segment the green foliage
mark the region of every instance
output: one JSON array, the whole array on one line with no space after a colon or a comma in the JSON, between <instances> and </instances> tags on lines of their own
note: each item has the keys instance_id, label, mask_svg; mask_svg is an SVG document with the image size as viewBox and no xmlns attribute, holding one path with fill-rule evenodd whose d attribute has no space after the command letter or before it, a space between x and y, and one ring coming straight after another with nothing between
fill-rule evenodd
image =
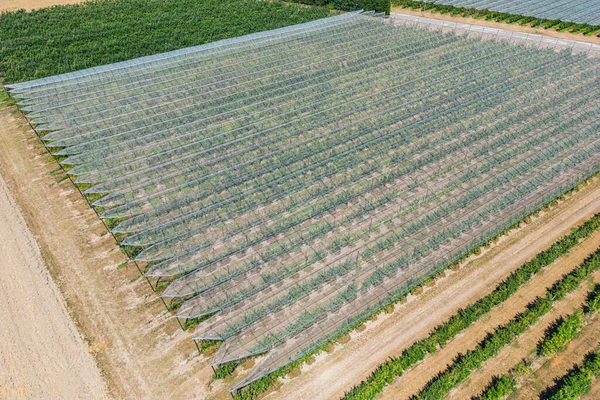
<instances>
[{"instance_id":1,"label":"green foliage","mask_svg":"<svg viewBox=\"0 0 600 400\"><path fill-rule=\"evenodd\" d=\"M390 13L391 4L390 0L288 0L291 2L315 6L326 7L346 11L363 10L368 11L385 12L388 16Z\"/></svg>"},{"instance_id":2,"label":"green foliage","mask_svg":"<svg viewBox=\"0 0 600 400\"><path fill-rule=\"evenodd\" d=\"M484 362L497 354L502 348L510 343L541 317L551 310L553 303L562 298L577 288L585 278L600 267L600 248L574 270L555 283L547 292L545 297L537 298L534 302L530 303L525 311L519 314L507 324L496 329L493 334L488 335L476 348L462 355L446 370L430 381L419 394L418 398L429 399L442 399L455 387L464 380L477 368Z\"/></svg>"},{"instance_id":3,"label":"green foliage","mask_svg":"<svg viewBox=\"0 0 600 400\"><path fill-rule=\"evenodd\" d=\"M585 318L598 310L600 295L600 283L588 294L586 304L579 310L565 318L561 318L548 329L538 348L538 355L543 356L550 355L563 350L568 342L573 339L583 326L585 322ZM495 377L479 398L480 400L487 399L500 399L510 394L516 390L516 377L527 374L531 372L530 365L531 361L523 360L510 370L509 373L500 377Z\"/></svg>"},{"instance_id":4,"label":"green foliage","mask_svg":"<svg viewBox=\"0 0 600 400\"><path fill-rule=\"evenodd\" d=\"M588 393L592 385L592 381L594 377L600 377L600 355L597 351L587 354L584 361L581 365L574 368L558 381L556 387L551 390L553 392L548 398L552 400L567 400L576 399L585 394Z\"/></svg>"},{"instance_id":5,"label":"green foliage","mask_svg":"<svg viewBox=\"0 0 600 400\"><path fill-rule=\"evenodd\" d=\"M516 381L513 376L509 375L504 375L500 377L494 377L491 384L485 389L483 393L479 396L479 400L500 400L502 399L511 393L516 389Z\"/></svg>"},{"instance_id":6,"label":"green foliage","mask_svg":"<svg viewBox=\"0 0 600 400\"><path fill-rule=\"evenodd\" d=\"M567 343L573 338L574 338L584 325L584 316L583 311L580 310L564 318L559 319L555 325L550 329L549 334L546 335L538 346L538 353L541 355L550 355L563 350Z\"/></svg>"},{"instance_id":7,"label":"green foliage","mask_svg":"<svg viewBox=\"0 0 600 400\"><path fill-rule=\"evenodd\" d=\"M437 349L438 344L441 348L450 340L495 306L500 304L507 299L544 267L549 265L573 248L582 239L589 236L600 227L600 214L597 214L581 226L575 229L568 235L556 242L548 249L539 253L530 261L524 264L510 275L493 292L458 312L447 321L433 330L429 337L417 342L405 350L400 357L391 359L378 367L367 380L356 386L345 395L344 399L370 399L383 390L393 379Z\"/></svg>"},{"instance_id":8,"label":"green foliage","mask_svg":"<svg viewBox=\"0 0 600 400\"><path fill-rule=\"evenodd\" d=\"M347 11L361 9L368 11L373 10L379 12L384 12L389 15L391 6L391 2L388 0L333 0L334 8Z\"/></svg>"},{"instance_id":9,"label":"green foliage","mask_svg":"<svg viewBox=\"0 0 600 400\"><path fill-rule=\"evenodd\" d=\"M14 100L9 96L5 89L1 86L0 87L0 105L5 105L7 106L12 105L14 104Z\"/></svg>"},{"instance_id":10,"label":"green foliage","mask_svg":"<svg viewBox=\"0 0 600 400\"><path fill-rule=\"evenodd\" d=\"M482 363L496 355L502 348L510 343L530 326L551 309L553 301L547 298L537 298L534 302L528 305L525 311L519 314L507 324L499 327L493 333L488 335L474 350L469 350L463 355L459 356L451 366L429 382L419 394L416 398L429 400L436 399L442 399L455 387L469 376L472 371L480 367Z\"/></svg>"},{"instance_id":11,"label":"green foliage","mask_svg":"<svg viewBox=\"0 0 600 400\"><path fill-rule=\"evenodd\" d=\"M232 373L241 363L240 361L232 361L227 363L219 365L214 368L213 379L220 379L224 378Z\"/></svg>"},{"instance_id":12,"label":"green foliage","mask_svg":"<svg viewBox=\"0 0 600 400\"><path fill-rule=\"evenodd\" d=\"M278 1L238 0L98 0L75 5L57 6L38 10L28 13L21 11L0 14L0 76L5 77L5 83L25 81L173 50L252 33L305 22L332 15L329 9L287 4Z\"/></svg>"},{"instance_id":13,"label":"green foliage","mask_svg":"<svg viewBox=\"0 0 600 400\"><path fill-rule=\"evenodd\" d=\"M588 295L586 303L584 307L584 312L589 315L594 313L600 311L600 284L596 284L594 288Z\"/></svg>"},{"instance_id":14,"label":"green foliage","mask_svg":"<svg viewBox=\"0 0 600 400\"><path fill-rule=\"evenodd\" d=\"M220 346L222 342L221 341L205 340L197 340L196 343L198 345L199 351L202 354L207 352L207 351Z\"/></svg>"},{"instance_id":15,"label":"green foliage","mask_svg":"<svg viewBox=\"0 0 600 400\"><path fill-rule=\"evenodd\" d=\"M597 284L588 295L586 302L581 309L566 317L558 320L549 328L538 347L538 354L543 355L550 355L563 350L566 344L575 337L585 324L585 317L597 312L600 308L600 284ZM581 282L583 277L574 271L563 280L567 282L573 281L573 276L579 277L570 286L575 285L579 282ZM592 261L590 264L594 262L598 263L597 258L592 256L588 260ZM554 284L553 289L560 285Z\"/></svg>"},{"instance_id":16,"label":"green foliage","mask_svg":"<svg viewBox=\"0 0 600 400\"><path fill-rule=\"evenodd\" d=\"M481 10L440 4L434 4L429 1L425 3L419 0L392 0L392 5L405 8L418 9L423 9L444 14L450 14L454 16L470 17L478 19L484 18L485 20L508 23L517 23L521 25L530 25L534 27L541 27L547 29L554 29L560 31L568 31L574 33L582 33L586 35L592 34L600 30L600 26L568 22L556 20L540 20L540 18L485 10Z\"/></svg>"}]
</instances>

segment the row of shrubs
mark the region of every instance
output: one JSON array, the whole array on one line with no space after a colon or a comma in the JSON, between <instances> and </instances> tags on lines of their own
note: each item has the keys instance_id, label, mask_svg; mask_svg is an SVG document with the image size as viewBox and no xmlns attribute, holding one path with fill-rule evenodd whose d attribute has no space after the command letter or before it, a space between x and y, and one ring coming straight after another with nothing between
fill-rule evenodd
<instances>
[{"instance_id":1,"label":"row of shrubs","mask_svg":"<svg viewBox=\"0 0 600 400\"><path fill-rule=\"evenodd\" d=\"M370 11L383 12L389 15L390 13L391 4L390 0L287 0L291 2L314 6L327 7L338 10L347 11L361 10Z\"/></svg>"},{"instance_id":2,"label":"row of shrubs","mask_svg":"<svg viewBox=\"0 0 600 400\"><path fill-rule=\"evenodd\" d=\"M567 343L575 337L584 326L586 318L598 311L600 307L600 283L588 294L588 299L582 308L564 318L561 318L550 328L538 347L538 354L544 356L548 356L563 350Z\"/></svg>"},{"instance_id":3,"label":"row of shrubs","mask_svg":"<svg viewBox=\"0 0 600 400\"><path fill-rule=\"evenodd\" d=\"M563 350L566 346L581 330L585 324L587 318L600 310L600 284L598 284L589 292L586 303L580 309L564 318L559 318L546 332L538 347L537 357L542 357L551 355ZM479 397L480 400L500 400L517 390L517 378L524 372L531 372L525 367L526 361L524 360L512 369L506 374L499 377L495 377L490 384ZM532 364L534 360L529 360L528 364Z\"/></svg>"},{"instance_id":4,"label":"row of shrubs","mask_svg":"<svg viewBox=\"0 0 600 400\"><path fill-rule=\"evenodd\" d=\"M378 367L367 380L355 387L345 395L344 399L370 399L383 390L385 386L391 383L395 377L400 376L406 370L425 357L429 353L435 352L458 334L493 308L506 300L543 268L553 263L556 259L565 254L582 240L600 228L600 214L596 214L584 224L556 242L548 249L537 254L537 256L512 273L488 295L458 312L447 321L434 329L428 337L417 342L403 352L400 357L393 357Z\"/></svg>"},{"instance_id":5,"label":"row of shrubs","mask_svg":"<svg viewBox=\"0 0 600 400\"><path fill-rule=\"evenodd\" d=\"M457 7L449 5L437 4L428 2L409 0L392 0L393 6L415 9L424 9L445 14L459 15L465 17L482 18L492 21L508 23L518 23L522 25L527 25L549 29L551 28L560 31L568 31L574 33L581 33L589 35L600 30L600 26L585 24L581 24L557 20L545 20L535 17L512 14L486 10L479 10L471 8Z\"/></svg>"},{"instance_id":6,"label":"row of shrubs","mask_svg":"<svg viewBox=\"0 0 600 400\"><path fill-rule=\"evenodd\" d=\"M482 363L493 357L505 346L509 344L540 318L551 310L554 302L564 298L567 294L573 291L594 271L600 268L600 248L574 270L555 283L552 287L548 289L545 297L539 297L527 306L526 310L518 315L505 325L499 327L492 333L487 335L474 350L470 350L457 358L455 362L428 383L419 394L418 398L432 400L441 399L460 383L470 376L472 371L480 367Z\"/></svg>"},{"instance_id":7,"label":"row of shrubs","mask_svg":"<svg viewBox=\"0 0 600 400\"><path fill-rule=\"evenodd\" d=\"M576 399L588 393L591 389L594 377L600 378L600 354L596 351L587 354L582 364L575 367L559 380L553 389L551 395L547 397L551 400L567 400Z\"/></svg>"}]
</instances>

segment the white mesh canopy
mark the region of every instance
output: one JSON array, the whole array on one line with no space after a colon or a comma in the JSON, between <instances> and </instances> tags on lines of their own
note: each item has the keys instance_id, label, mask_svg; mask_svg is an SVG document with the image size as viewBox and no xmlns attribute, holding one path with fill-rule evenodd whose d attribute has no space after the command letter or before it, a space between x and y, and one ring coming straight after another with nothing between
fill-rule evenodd
<instances>
[{"instance_id":1,"label":"white mesh canopy","mask_svg":"<svg viewBox=\"0 0 600 400\"><path fill-rule=\"evenodd\" d=\"M309 352L410 290L417 282L443 268L598 171L600 156L600 64L597 57L562 46L542 46L534 41L406 23L397 23L356 12L318 21L150 57L9 86L46 141L80 183L88 184L87 194L98 196L103 218L118 219L114 232L127 235L121 244L143 248L136 259L150 263L147 275L171 281L162 296L184 301L177 315L182 318L210 317L198 325L193 338L224 341L212 362L216 365L267 352L237 389Z\"/></svg>"}]
</instances>

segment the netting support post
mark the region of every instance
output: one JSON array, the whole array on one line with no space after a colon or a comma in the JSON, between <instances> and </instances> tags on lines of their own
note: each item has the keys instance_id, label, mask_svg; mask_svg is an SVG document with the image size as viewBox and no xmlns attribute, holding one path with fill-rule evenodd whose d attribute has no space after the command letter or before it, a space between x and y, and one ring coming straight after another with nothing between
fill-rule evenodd
<instances>
[{"instance_id":1,"label":"netting support post","mask_svg":"<svg viewBox=\"0 0 600 400\"><path fill-rule=\"evenodd\" d=\"M195 339L192 338L193 341L198 351L198 354L201 354L201 350L200 347ZM213 371L214 373L214 369L213 367Z\"/></svg>"},{"instance_id":2,"label":"netting support post","mask_svg":"<svg viewBox=\"0 0 600 400\"><path fill-rule=\"evenodd\" d=\"M184 332L185 332L185 329L183 325L178 317L175 317L179 325Z\"/></svg>"},{"instance_id":3,"label":"netting support post","mask_svg":"<svg viewBox=\"0 0 600 400\"><path fill-rule=\"evenodd\" d=\"M164 305L166 310L169 312L170 312L168 305L166 303L163 298L159 295L160 300L161 300Z\"/></svg>"}]
</instances>

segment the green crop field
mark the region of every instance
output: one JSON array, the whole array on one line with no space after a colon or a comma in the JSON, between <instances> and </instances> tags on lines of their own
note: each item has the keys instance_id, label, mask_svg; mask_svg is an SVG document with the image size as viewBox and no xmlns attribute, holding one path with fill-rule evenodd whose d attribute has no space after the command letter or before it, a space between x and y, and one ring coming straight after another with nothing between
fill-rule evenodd
<instances>
[{"instance_id":1,"label":"green crop field","mask_svg":"<svg viewBox=\"0 0 600 400\"><path fill-rule=\"evenodd\" d=\"M42 9L29 13L23 11L0 14L0 75L6 83L25 81L154 54L304 22L329 16L333 13L326 8L310 7L279 2L267 2L252 0L99 0L76 5L58 6Z\"/></svg>"}]
</instances>

